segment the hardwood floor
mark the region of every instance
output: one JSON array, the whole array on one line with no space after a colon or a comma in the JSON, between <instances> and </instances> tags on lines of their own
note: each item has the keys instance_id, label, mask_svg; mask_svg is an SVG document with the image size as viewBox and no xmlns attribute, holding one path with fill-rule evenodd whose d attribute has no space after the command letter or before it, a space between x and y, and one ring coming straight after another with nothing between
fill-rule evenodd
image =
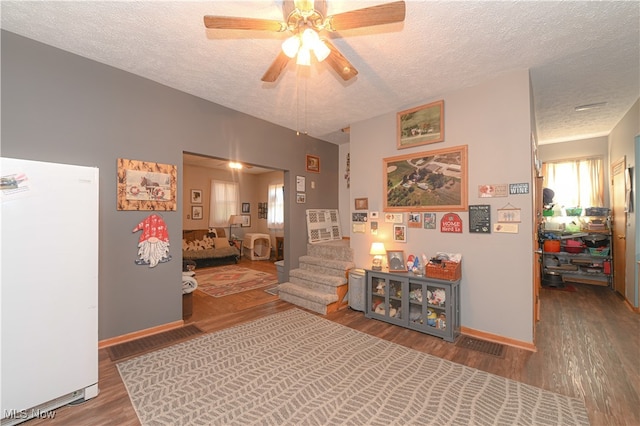
<instances>
[{"instance_id":1,"label":"hardwood floor","mask_svg":"<svg viewBox=\"0 0 640 426\"><path fill-rule=\"evenodd\" d=\"M327 316L332 321L393 342L455 362L562 394L584 399L592 425L640 425L640 316L630 310L621 297L607 288L576 284L577 292L541 289L541 319L537 331L537 353L507 346L504 359L459 347L438 338L378 321L365 318L363 313L347 308ZM140 425L115 365L104 350L99 350L100 394L82 405L58 408L54 420L33 419L25 425ZM194 315L186 322L194 323L207 332L212 332L294 307L259 289L243 293L222 298L213 298L197 292L194 296ZM276 273L275 266L269 261L250 261L243 259L240 265Z\"/></svg>"}]
</instances>

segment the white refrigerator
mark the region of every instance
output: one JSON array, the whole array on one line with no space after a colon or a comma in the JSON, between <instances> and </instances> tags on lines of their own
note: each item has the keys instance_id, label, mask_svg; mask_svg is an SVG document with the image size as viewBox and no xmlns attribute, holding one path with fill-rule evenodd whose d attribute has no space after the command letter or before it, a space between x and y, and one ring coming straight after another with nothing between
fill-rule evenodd
<instances>
[{"instance_id":1,"label":"white refrigerator","mask_svg":"<svg viewBox=\"0 0 640 426\"><path fill-rule=\"evenodd\" d=\"M0 392L2 425L16 424L33 417L44 417L46 412L72 402L95 397L98 393L98 168L4 158L0 158L0 236L0 299L1 303Z\"/></svg>"}]
</instances>

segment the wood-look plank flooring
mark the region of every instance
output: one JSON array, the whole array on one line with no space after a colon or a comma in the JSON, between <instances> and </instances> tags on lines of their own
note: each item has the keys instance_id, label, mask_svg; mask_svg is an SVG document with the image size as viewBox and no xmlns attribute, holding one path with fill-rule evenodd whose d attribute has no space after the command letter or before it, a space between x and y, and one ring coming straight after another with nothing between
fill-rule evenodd
<instances>
[{"instance_id":1,"label":"wood-look plank flooring","mask_svg":"<svg viewBox=\"0 0 640 426\"><path fill-rule=\"evenodd\" d=\"M347 308L326 316L329 320L396 343L455 362L565 395L584 399L588 412L591 425L640 425L640 316L629 308L620 296L607 288L577 283L577 293L546 289L541 289L541 318L537 330L537 353L507 346L504 359L459 347L435 337L382 322L365 318L363 313ZM26 425L140 425L115 364L109 358L105 348L99 351L99 381L100 395L78 406L68 406L57 409L54 420L31 419ZM221 298L214 298L195 291L193 313L186 323L195 323L206 332L212 332L294 307L261 289ZM252 261L241 259L241 266L277 273L271 261Z\"/></svg>"}]
</instances>

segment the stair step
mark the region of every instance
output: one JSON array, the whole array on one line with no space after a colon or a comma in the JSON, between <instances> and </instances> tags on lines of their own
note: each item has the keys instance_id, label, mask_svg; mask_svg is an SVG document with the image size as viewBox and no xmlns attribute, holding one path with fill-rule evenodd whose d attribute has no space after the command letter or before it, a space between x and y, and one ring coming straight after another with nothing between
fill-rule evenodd
<instances>
[{"instance_id":1,"label":"stair step","mask_svg":"<svg viewBox=\"0 0 640 426\"><path fill-rule=\"evenodd\" d=\"M326 306L337 301L338 297L337 295L323 292L306 287L302 285L289 282L278 284L278 295L280 299L322 314L326 314Z\"/></svg>"},{"instance_id":2,"label":"stair step","mask_svg":"<svg viewBox=\"0 0 640 426\"><path fill-rule=\"evenodd\" d=\"M355 263L351 261L335 260L317 257L315 256L306 255L299 257L299 262L300 268L329 275L346 277L348 270L355 268Z\"/></svg>"},{"instance_id":3,"label":"stair step","mask_svg":"<svg viewBox=\"0 0 640 426\"><path fill-rule=\"evenodd\" d=\"M307 255L318 257L325 259L329 259L347 261L353 261L353 252L347 240L337 240L335 241L331 241L307 245Z\"/></svg>"},{"instance_id":4,"label":"stair step","mask_svg":"<svg viewBox=\"0 0 640 426\"><path fill-rule=\"evenodd\" d=\"M342 276L336 276L324 274L319 273L302 268L298 268L290 271L289 276L297 278L303 281L308 281L320 284L321 285L329 287L336 287L347 283L347 279L344 275L344 272Z\"/></svg>"}]
</instances>

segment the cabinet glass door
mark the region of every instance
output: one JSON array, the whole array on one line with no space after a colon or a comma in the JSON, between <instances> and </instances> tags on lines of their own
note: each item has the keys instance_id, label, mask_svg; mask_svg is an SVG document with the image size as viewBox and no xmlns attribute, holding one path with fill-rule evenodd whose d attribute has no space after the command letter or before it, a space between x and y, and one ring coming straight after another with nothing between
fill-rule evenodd
<instances>
[{"instance_id":1,"label":"cabinet glass door","mask_svg":"<svg viewBox=\"0 0 640 426\"><path fill-rule=\"evenodd\" d=\"M388 319L402 320L402 281L375 276L372 276L370 283L371 286L369 294L371 295L370 306L371 313L382 316Z\"/></svg>"},{"instance_id":2,"label":"cabinet glass door","mask_svg":"<svg viewBox=\"0 0 640 426\"><path fill-rule=\"evenodd\" d=\"M447 302L447 293L446 288L435 285L429 284L426 287L426 319L425 323L430 327L441 330L446 330L447 326L447 318L446 314Z\"/></svg>"}]
</instances>

